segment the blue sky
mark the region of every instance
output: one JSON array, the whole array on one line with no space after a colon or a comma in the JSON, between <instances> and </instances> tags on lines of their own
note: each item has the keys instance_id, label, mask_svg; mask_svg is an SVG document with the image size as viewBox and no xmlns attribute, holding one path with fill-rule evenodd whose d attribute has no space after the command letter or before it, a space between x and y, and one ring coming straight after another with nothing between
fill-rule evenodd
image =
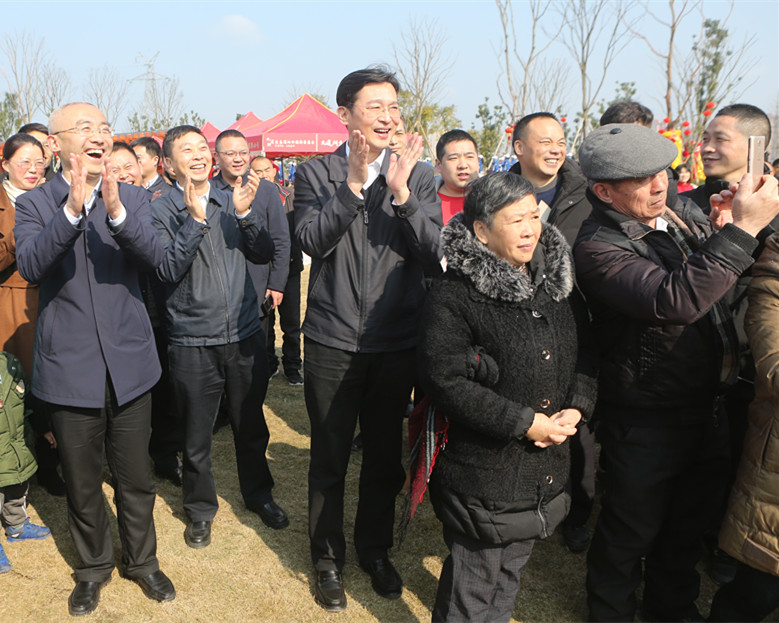
<instances>
[{"instance_id":1,"label":"blue sky","mask_svg":"<svg viewBox=\"0 0 779 623\"><path fill-rule=\"evenodd\" d=\"M440 102L454 105L464 128L471 127L478 106L486 97L498 104L496 81L500 72L496 54L502 36L497 8L492 0L452 2L293 2L199 2L191 0L184 2L0 2L3 34L27 29L42 37L55 62L70 71L74 98L79 99L90 67L112 66L127 80L143 73L142 57L159 53L155 68L159 74L179 78L186 110L193 109L221 129L233 122L236 114L254 111L262 120L278 112L292 97L305 91L322 92L334 106L336 84L349 71L378 62L393 64L393 44L412 18L432 20L447 33L443 53L455 62ZM772 115L777 111L779 64L779 4L776 0L738 1L728 26L739 44L748 33L757 36L752 55L756 58L744 81L758 81L738 99L759 105ZM600 97L612 98L617 82L636 81L639 99L662 117L663 78L657 62L641 41L633 41L610 70ZM558 97L564 113L574 116L578 92L573 65L569 89ZM711 0L705 3L707 17L723 19L730 4ZM639 25L652 40L661 41L667 34L648 19ZM133 82L125 113L142 98L142 81ZM550 58L569 63L567 51L558 43L547 52ZM514 1L518 32L523 32L521 16L527 12L525 3ZM688 43L696 31L692 18L679 40ZM663 11L668 3L654 0L655 10ZM0 90L5 90L5 79L0 73Z\"/></svg>"}]
</instances>

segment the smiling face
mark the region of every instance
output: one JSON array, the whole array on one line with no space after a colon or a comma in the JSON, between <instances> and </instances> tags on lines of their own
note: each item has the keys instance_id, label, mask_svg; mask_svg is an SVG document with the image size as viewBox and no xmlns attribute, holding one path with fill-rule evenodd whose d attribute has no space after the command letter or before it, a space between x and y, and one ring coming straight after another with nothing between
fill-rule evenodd
<instances>
[{"instance_id":1,"label":"smiling face","mask_svg":"<svg viewBox=\"0 0 779 623\"><path fill-rule=\"evenodd\" d=\"M389 146L391 135L400 120L400 110L398 106L397 93L391 83L370 83L366 85L359 91L351 108L344 106L338 106L338 116L350 132L358 130L365 136L370 153L369 160L373 160L380 154L382 150Z\"/></svg>"},{"instance_id":2,"label":"smiling face","mask_svg":"<svg viewBox=\"0 0 779 623\"><path fill-rule=\"evenodd\" d=\"M174 172L175 178L184 187L188 175L197 188L201 187L208 182L208 178L211 167L211 153L205 137L195 132L187 132L174 141L171 147L171 157L165 159L166 166Z\"/></svg>"},{"instance_id":3,"label":"smiling face","mask_svg":"<svg viewBox=\"0 0 779 623\"><path fill-rule=\"evenodd\" d=\"M734 117L723 115L714 118L703 133L701 152L704 173L707 177L724 180L733 183L739 182L747 171L748 165L748 138L737 128L738 120Z\"/></svg>"},{"instance_id":4,"label":"smiling face","mask_svg":"<svg viewBox=\"0 0 779 623\"><path fill-rule=\"evenodd\" d=\"M491 227L480 221L474 221L474 234L484 245L498 257L505 260L514 266L519 266L531 260L539 239L542 228L539 209L535 198L532 194L527 196L500 209L494 214Z\"/></svg>"},{"instance_id":5,"label":"smiling face","mask_svg":"<svg viewBox=\"0 0 779 623\"><path fill-rule=\"evenodd\" d=\"M7 172L11 184L16 188L27 191L36 187L40 182L44 172L45 165L43 152L39 147L29 144L23 144L12 155L9 160L2 160L2 169Z\"/></svg>"},{"instance_id":6,"label":"smiling face","mask_svg":"<svg viewBox=\"0 0 779 623\"><path fill-rule=\"evenodd\" d=\"M522 175L531 181L536 189L545 186L553 181L565 161L566 151L566 141L562 127L558 121L549 117L538 117L529 122L522 135L514 143L514 149L521 166Z\"/></svg>"},{"instance_id":7,"label":"smiling face","mask_svg":"<svg viewBox=\"0 0 779 623\"><path fill-rule=\"evenodd\" d=\"M253 159L250 165L252 169L257 173L260 178L271 182L275 181L276 170L271 160L263 157Z\"/></svg>"},{"instance_id":8,"label":"smiling face","mask_svg":"<svg viewBox=\"0 0 779 623\"><path fill-rule=\"evenodd\" d=\"M600 182L593 185L593 192L603 201L619 212L638 221L654 227L656 218L662 215L665 209L668 184L668 174L663 170L654 175L642 178L622 180L611 182Z\"/></svg>"},{"instance_id":9,"label":"smiling face","mask_svg":"<svg viewBox=\"0 0 779 623\"><path fill-rule=\"evenodd\" d=\"M59 154L63 172L70 181L70 154L80 157L82 166L87 170L88 180L95 182L102 172L102 168L112 149L113 141L111 129L103 113L90 104L79 103L66 106L52 114L49 125L49 144L53 151Z\"/></svg>"},{"instance_id":10,"label":"smiling face","mask_svg":"<svg viewBox=\"0 0 779 623\"><path fill-rule=\"evenodd\" d=\"M443 185L439 191L448 196L463 196L469 182L478 177L479 167L478 156L475 144L468 140L459 140L450 142L445 145L442 160L436 160L436 165L443 179Z\"/></svg>"},{"instance_id":11,"label":"smiling face","mask_svg":"<svg viewBox=\"0 0 779 623\"><path fill-rule=\"evenodd\" d=\"M141 186L142 178L140 167L135 153L125 149L117 149L112 152L109 161L109 168L115 174L118 181L133 185Z\"/></svg>"},{"instance_id":12,"label":"smiling face","mask_svg":"<svg viewBox=\"0 0 779 623\"><path fill-rule=\"evenodd\" d=\"M237 179L245 174L248 169L250 158L250 153L246 139L239 137L229 136L221 139L216 147L215 161L221 172L223 177L229 184L234 185Z\"/></svg>"}]
</instances>

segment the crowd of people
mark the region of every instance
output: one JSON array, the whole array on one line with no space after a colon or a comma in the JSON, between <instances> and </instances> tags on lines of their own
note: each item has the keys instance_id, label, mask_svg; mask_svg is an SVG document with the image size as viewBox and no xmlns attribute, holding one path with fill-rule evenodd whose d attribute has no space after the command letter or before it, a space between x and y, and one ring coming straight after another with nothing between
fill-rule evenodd
<instances>
[{"instance_id":1,"label":"crowd of people","mask_svg":"<svg viewBox=\"0 0 779 623\"><path fill-rule=\"evenodd\" d=\"M384 599L400 598L404 581L392 561L396 498L411 478L402 465L403 421L412 396L424 428L441 434L428 489L448 549L431 614L433 621L508 621L513 613L521 576L535 543L560 527L569 550L587 553L587 618L599 621L700 621L698 564L707 539L721 574L709 621L759 621L779 606L779 391L777 387L779 280L779 185L773 174L749 169L749 136L772 136L766 113L746 103L721 107L706 129L701 147L705 184L690 186L688 170L670 168L679 155L675 144L651 129L652 111L634 101L613 104L571 160L560 120L542 111L518 119L511 136L514 166L482 175L475 138L459 128L444 133L435 148L435 170L421 162L423 138L405 132L395 75L382 67L352 71L338 86L336 100L349 139L333 153L297 165L294 188L279 183L273 161L252 154L242 133L230 129L217 136L214 155L200 129L185 124L168 130L161 145L149 137L121 144L99 108L82 102L54 110L47 124L25 126L3 146L0 205L0 486L3 524L9 541L45 539L51 531L30 522L25 509L30 480L40 465L41 483L54 495L66 493L69 531L79 559L67 608L73 617L92 613L116 566L153 601L174 600L174 583L159 567L154 520L155 474L181 487L188 547L208 548L219 506L211 459L212 435L221 418L232 427L240 492L245 505L271 529L283 530L291 519L273 497L274 480L266 457L270 434L262 411L269 380L280 368L291 386L302 386L310 424L308 531L316 604L333 613L347 608L343 571L347 555L344 521L345 479L358 423L362 456L354 537L357 562ZM115 496L122 556L116 561L102 490L105 461ZM312 259L302 328L300 289L304 253ZM604 488L593 536L587 529L595 498L596 471ZM280 362L275 349L275 313L284 337ZM13 567L0 546L0 574Z\"/></svg>"}]
</instances>

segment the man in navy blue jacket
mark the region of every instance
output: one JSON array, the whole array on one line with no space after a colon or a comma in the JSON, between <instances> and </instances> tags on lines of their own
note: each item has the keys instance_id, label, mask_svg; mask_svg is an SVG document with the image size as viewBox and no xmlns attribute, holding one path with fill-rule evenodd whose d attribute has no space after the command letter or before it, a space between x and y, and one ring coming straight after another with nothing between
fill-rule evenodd
<instances>
[{"instance_id":1,"label":"man in navy blue jacket","mask_svg":"<svg viewBox=\"0 0 779 623\"><path fill-rule=\"evenodd\" d=\"M115 482L115 494L125 576L139 583L147 596L162 602L176 597L172 583L159 569L153 515L155 492L147 450L150 420L150 389L161 375L150 323L142 301L138 273L156 268L164 254L152 226L147 192L118 182L107 164L113 142L112 131L103 114L92 105L80 103L61 107L50 116L50 146L61 156L62 172L45 185L19 197L16 216L17 263L23 278L40 285L40 310L35 340L32 392L47 403L58 445L67 489L70 532L83 565L74 572L77 584L69 599L69 611L73 616L86 615L97 607L101 587L109 581L115 564L111 534L102 493L103 447Z\"/></svg>"},{"instance_id":2,"label":"man in navy blue jacket","mask_svg":"<svg viewBox=\"0 0 779 623\"><path fill-rule=\"evenodd\" d=\"M168 131L162 147L166 165L174 171L179 182L168 194L156 200L152 207L154 222L165 251L158 274L166 286L165 322L169 343L168 353L173 396L185 423L183 479L183 504L189 520L184 539L191 548L204 548L211 543L211 527L218 505L210 455L213 424L224 391L234 434L239 482L246 507L259 514L265 524L277 530L288 525L286 513L272 500L273 481L265 454L270 436L262 411L268 379L264 334L261 327L256 292L246 267L247 260L259 264L272 260L274 245L266 229L261 226L257 210L251 208L260 180L253 172L228 194L208 182L212 156L205 138L196 126L179 126Z\"/></svg>"}]
</instances>

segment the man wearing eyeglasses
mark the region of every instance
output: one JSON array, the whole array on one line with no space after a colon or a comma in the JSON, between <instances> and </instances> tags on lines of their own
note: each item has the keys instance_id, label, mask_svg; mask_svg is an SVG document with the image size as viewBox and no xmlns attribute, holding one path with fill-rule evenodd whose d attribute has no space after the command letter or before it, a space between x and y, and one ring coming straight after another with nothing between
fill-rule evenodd
<instances>
[{"instance_id":1,"label":"man wearing eyeglasses","mask_svg":"<svg viewBox=\"0 0 779 623\"><path fill-rule=\"evenodd\" d=\"M272 263L259 265L247 261L247 267L259 299L263 328L266 338L269 332L269 320L272 316L270 312L281 304L289 272L290 248L290 238L289 231L280 197L274 184L261 178L257 193L252 204L252 210L256 210L260 222L268 231L274 243L274 251ZM216 163L220 171L210 181L216 188L231 192L237 181L245 176L249 170L250 155L248 143L243 134L236 130L225 130L218 135L215 143ZM278 364L269 370L271 377L277 372Z\"/></svg>"},{"instance_id":2,"label":"man wearing eyeglasses","mask_svg":"<svg viewBox=\"0 0 779 623\"><path fill-rule=\"evenodd\" d=\"M355 71L342 80L337 90L338 116L349 132L348 142L330 155L301 164L295 176L295 232L304 251L313 258L304 330L305 340L305 400L311 424L311 458L309 470L309 532L312 558L316 572L315 599L326 611L341 611L347 606L341 574L345 560L343 525L344 481L358 417L364 445L354 539L360 565L371 576L373 589L384 598L399 598L402 592L402 581L387 555L392 546L395 498L405 480L401 457L402 421L415 379L415 350L418 321L426 293L425 275L440 271L439 235L442 224L441 209L431 168L417 162L423 150L422 138L412 134L400 155L390 154L389 141L401 117L397 97L399 86L395 75L380 67Z\"/></svg>"},{"instance_id":3,"label":"man wearing eyeglasses","mask_svg":"<svg viewBox=\"0 0 779 623\"><path fill-rule=\"evenodd\" d=\"M98 604L101 587L110 580L115 564L111 532L102 493L104 449L113 478L122 551L121 558L124 576L138 583L148 597L162 602L175 598L174 586L158 566L153 512L155 493L147 450L150 420L150 390L161 374L149 319L144 308L138 280L139 272L155 270L164 254L152 224L148 195L144 189L118 183L109 165L113 133L101 111L87 103L65 105L51 114L48 139L52 150L60 156L63 170L48 183L21 196L17 204L15 231L19 272L30 282L40 284L40 310L35 340L32 392L47 404L58 446L67 490L70 533L82 564L75 570L76 585L69 599L69 611L72 616L88 615Z\"/></svg>"}]
</instances>

